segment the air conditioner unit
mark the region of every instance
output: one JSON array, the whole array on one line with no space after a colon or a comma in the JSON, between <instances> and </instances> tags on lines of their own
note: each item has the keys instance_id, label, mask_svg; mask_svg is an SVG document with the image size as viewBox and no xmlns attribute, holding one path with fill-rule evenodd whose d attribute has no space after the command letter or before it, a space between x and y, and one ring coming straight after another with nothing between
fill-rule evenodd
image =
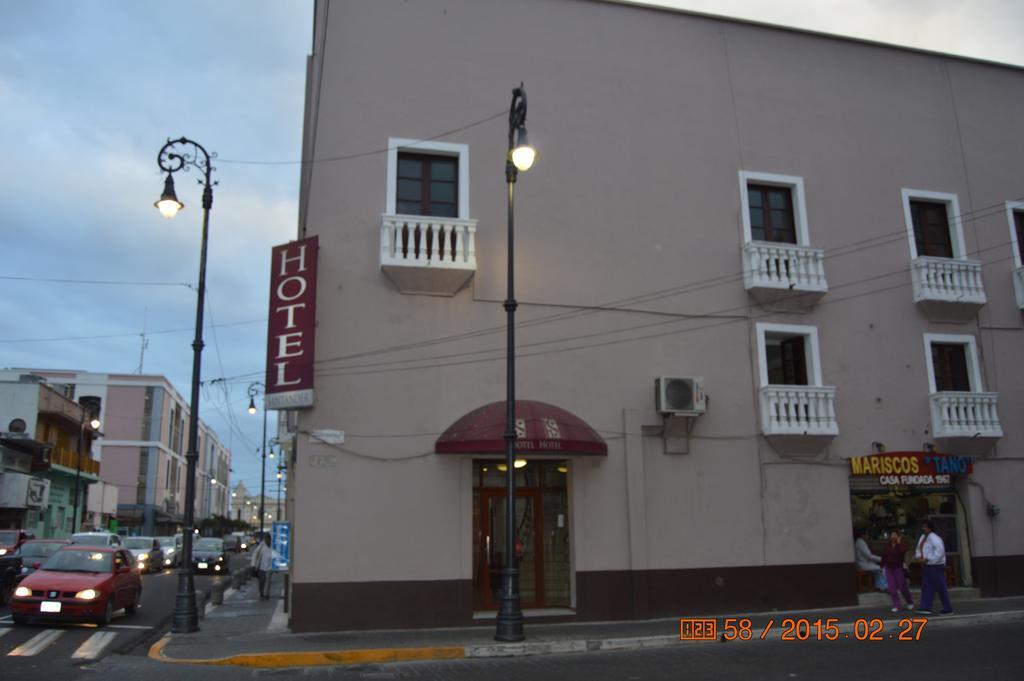
<instances>
[{"instance_id":1,"label":"air conditioner unit","mask_svg":"<svg viewBox=\"0 0 1024 681\"><path fill-rule=\"evenodd\" d=\"M697 416L706 412L706 396L704 390L704 379L700 377L657 377L656 382L656 407L658 412L665 415Z\"/></svg>"}]
</instances>

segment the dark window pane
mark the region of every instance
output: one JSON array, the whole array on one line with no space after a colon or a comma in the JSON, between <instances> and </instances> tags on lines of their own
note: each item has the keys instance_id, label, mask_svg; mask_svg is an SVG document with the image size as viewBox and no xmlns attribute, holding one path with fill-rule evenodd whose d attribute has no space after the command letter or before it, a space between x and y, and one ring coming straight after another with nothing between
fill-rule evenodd
<instances>
[{"instance_id":1,"label":"dark window pane","mask_svg":"<svg viewBox=\"0 0 1024 681\"><path fill-rule=\"evenodd\" d=\"M953 257L951 238L946 204L941 202L923 201L911 201L911 213L918 255L949 258Z\"/></svg>"},{"instance_id":2,"label":"dark window pane","mask_svg":"<svg viewBox=\"0 0 1024 681\"><path fill-rule=\"evenodd\" d=\"M1016 230L1018 251L1023 262L1024 260L1024 211L1015 211L1014 215Z\"/></svg>"},{"instance_id":3,"label":"dark window pane","mask_svg":"<svg viewBox=\"0 0 1024 681\"><path fill-rule=\"evenodd\" d=\"M961 391L966 392L971 390L967 367L966 346L962 344L941 344L937 343L932 345L932 359L937 391Z\"/></svg>"},{"instance_id":4,"label":"dark window pane","mask_svg":"<svg viewBox=\"0 0 1024 681\"><path fill-rule=\"evenodd\" d=\"M761 208L763 204L762 193L756 189L748 187L748 201L751 208Z\"/></svg>"},{"instance_id":5,"label":"dark window pane","mask_svg":"<svg viewBox=\"0 0 1024 681\"><path fill-rule=\"evenodd\" d=\"M454 202L455 198L455 188L453 184L448 182L431 182L431 201L448 202Z\"/></svg>"},{"instance_id":6,"label":"dark window pane","mask_svg":"<svg viewBox=\"0 0 1024 681\"><path fill-rule=\"evenodd\" d=\"M761 227L752 227L751 232L751 236L752 240L759 241L766 241L766 235L764 229Z\"/></svg>"},{"instance_id":7,"label":"dark window pane","mask_svg":"<svg viewBox=\"0 0 1024 681\"><path fill-rule=\"evenodd\" d=\"M421 197L422 185L420 181L412 179L398 179L397 195L398 201L420 201Z\"/></svg>"},{"instance_id":8,"label":"dark window pane","mask_svg":"<svg viewBox=\"0 0 1024 681\"><path fill-rule=\"evenodd\" d=\"M772 209L788 209L788 191L775 190L769 193L769 204Z\"/></svg>"},{"instance_id":9,"label":"dark window pane","mask_svg":"<svg viewBox=\"0 0 1024 681\"><path fill-rule=\"evenodd\" d=\"M431 179L436 180L456 181L455 172L456 162L449 160L438 160L434 159L431 165Z\"/></svg>"},{"instance_id":10,"label":"dark window pane","mask_svg":"<svg viewBox=\"0 0 1024 681\"><path fill-rule=\"evenodd\" d=\"M454 204L433 203L429 214L433 216L446 217L456 217L456 208Z\"/></svg>"},{"instance_id":11,"label":"dark window pane","mask_svg":"<svg viewBox=\"0 0 1024 681\"><path fill-rule=\"evenodd\" d=\"M402 201L397 202L397 210L398 214L415 215L421 214L421 203L418 201L414 202Z\"/></svg>"},{"instance_id":12,"label":"dark window pane","mask_svg":"<svg viewBox=\"0 0 1024 681\"><path fill-rule=\"evenodd\" d=\"M422 177L422 161L419 159L399 156L398 165L398 173L399 177L418 178Z\"/></svg>"},{"instance_id":13,"label":"dark window pane","mask_svg":"<svg viewBox=\"0 0 1024 681\"><path fill-rule=\"evenodd\" d=\"M751 209L750 214L750 220L752 228L758 228L763 230L764 224L764 215L761 209L756 209L758 210Z\"/></svg>"}]
</instances>

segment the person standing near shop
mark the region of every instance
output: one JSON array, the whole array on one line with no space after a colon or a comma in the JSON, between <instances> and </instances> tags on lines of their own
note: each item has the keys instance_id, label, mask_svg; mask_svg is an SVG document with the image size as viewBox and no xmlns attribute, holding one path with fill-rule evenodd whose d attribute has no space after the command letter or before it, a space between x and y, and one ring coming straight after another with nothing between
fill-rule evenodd
<instances>
[{"instance_id":1,"label":"person standing near shop","mask_svg":"<svg viewBox=\"0 0 1024 681\"><path fill-rule=\"evenodd\" d=\"M872 553L867 543L868 532L864 529L859 529L854 532L855 542L855 558L857 570L865 572L870 572L874 574L875 588L880 591L886 589L885 575L880 564L882 558Z\"/></svg>"},{"instance_id":2,"label":"person standing near shop","mask_svg":"<svg viewBox=\"0 0 1024 681\"><path fill-rule=\"evenodd\" d=\"M269 533L264 533L262 538L253 554L251 558L251 564L257 573L260 594L260 598L265 600L269 599L270 591L270 572L272 568L272 549L270 545L270 538Z\"/></svg>"},{"instance_id":3,"label":"person standing near shop","mask_svg":"<svg viewBox=\"0 0 1024 681\"><path fill-rule=\"evenodd\" d=\"M930 523L926 521L922 523L922 535L917 545L916 558L923 563L922 570L922 585L921 600L917 612L924 614L931 614L931 608L935 592L939 594L943 609L940 614L953 614L945 579L945 572L946 556L944 542L934 531Z\"/></svg>"},{"instance_id":4,"label":"person standing near shop","mask_svg":"<svg viewBox=\"0 0 1024 681\"><path fill-rule=\"evenodd\" d=\"M893 604L892 612L900 612L900 593L905 598L907 610L913 610L913 602L911 593L907 585L905 570L905 562L907 551L907 547L902 541L898 532L892 531L881 557L881 565L884 570L889 594Z\"/></svg>"}]
</instances>

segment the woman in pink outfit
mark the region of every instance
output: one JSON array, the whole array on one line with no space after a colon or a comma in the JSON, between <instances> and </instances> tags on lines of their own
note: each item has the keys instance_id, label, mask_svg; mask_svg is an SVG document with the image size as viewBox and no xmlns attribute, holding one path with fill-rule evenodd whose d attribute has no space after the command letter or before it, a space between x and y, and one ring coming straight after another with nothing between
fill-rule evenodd
<instances>
[{"instance_id":1,"label":"woman in pink outfit","mask_svg":"<svg viewBox=\"0 0 1024 681\"><path fill-rule=\"evenodd\" d=\"M899 596L901 592L906 601L906 610L913 610L912 596L907 584L904 566L907 547L901 540L898 532L892 531L881 557L881 565L885 572L889 594L893 603L892 612L897 612L901 609Z\"/></svg>"}]
</instances>

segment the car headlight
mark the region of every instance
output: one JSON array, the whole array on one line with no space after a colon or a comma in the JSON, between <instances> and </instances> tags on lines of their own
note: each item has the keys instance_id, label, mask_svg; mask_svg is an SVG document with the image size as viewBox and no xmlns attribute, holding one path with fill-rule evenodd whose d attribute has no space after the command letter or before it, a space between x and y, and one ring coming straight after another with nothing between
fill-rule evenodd
<instances>
[{"instance_id":1,"label":"car headlight","mask_svg":"<svg viewBox=\"0 0 1024 681\"><path fill-rule=\"evenodd\" d=\"M32 592L28 587L22 586L18 586L14 592L14 596L22 598L30 597Z\"/></svg>"},{"instance_id":2,"label":"car headlight","mask_svg":"<svg viewBox=\"0 0 1024 681\"><path fill-rule=\"evenodd\" d=\"M20 572L22 574L26 574L30 572L30 568L26 566L22 566Z\"/></svg>"},{"instance_id":3,"label":"car headlight","mask_svg":"<svg viewBox=\"0 0 1024 681\"><path fill-rule=\"evenodd\" d=\"M99 592L91 588L80 591L75 594L75 599L88 600L94 600L99 596Z\"/></svg>"},{"instance_id":4,"label":"car headlight","mask_svg":"<svg viewBox=\"0 0 1024 681\"><path fill-rule=\"evenodd\" d=\"M240 548L243 550L245 550L247 548L247 544L243 542L243 543L240 544Z\"/></svg>"},{"instance_id":5,"label":"car headlight","mask_svg":"<svg viewBox=\"0 0 1024 681\"><path fill-rule=\"evenodd\" d=\"M138 559L138 561L142 561L149 560L150 557L149 554L144 552L144 553L139 554Z\"/></svg>"},{"instance_id":6,"label":"car headlight","mask_svg":"<svg viewBox=\"0 0 1024 681\"><path fill-rule=\"evenodd\" d=\"M219 562L223 562L224 560L224 556L222 555L217 557L217 561Z\"/></svg>"},{"instance_id":7,"label":"car headlight","mask_svg":"<svg viewBox=\"0 0 1024 681\"><path fill-rule=\"evenodd\" d=\"M6 555L8 551L6 548L0 548L0 556Z\"/></svg>"}]
</instances>

